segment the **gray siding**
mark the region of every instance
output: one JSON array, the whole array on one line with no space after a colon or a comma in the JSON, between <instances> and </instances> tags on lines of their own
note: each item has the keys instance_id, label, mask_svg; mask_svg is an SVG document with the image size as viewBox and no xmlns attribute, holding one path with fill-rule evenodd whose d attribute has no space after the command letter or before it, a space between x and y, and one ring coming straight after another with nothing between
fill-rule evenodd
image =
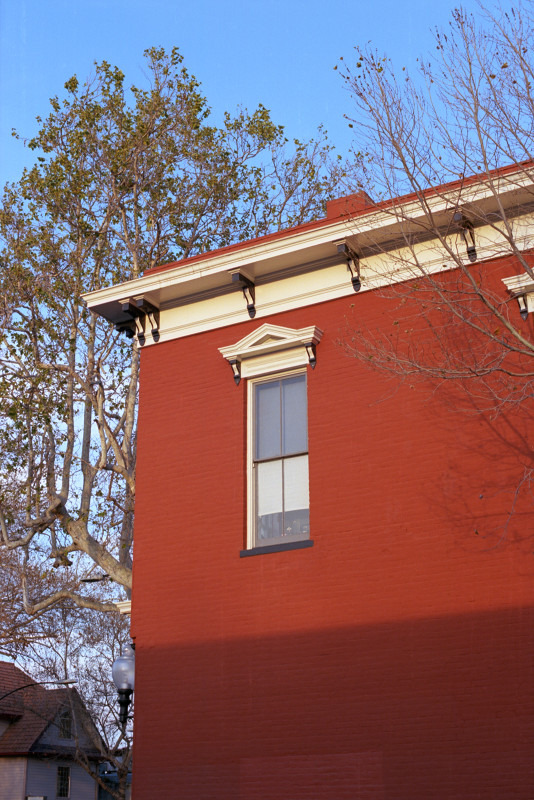
<instances>
[{"instance_id":1,"label":"gray siding","mask_svg":"<svg viewBox=\"0 0 534 800\"><path fill-rule=\"evenodd\" d=\"M30 759L28 763L28 770L26 794L44 795L50 800L55 800L56 796L57 776L57 767L61 765L71 767L70 800L96 800L96 783L81 767L64 759Z\"/></svg>"},{"instance_id":2,"label":"gray siding","mask_svg":"<svg viewBox=\"0 0 534 800\"><path fill-rule=\"evenodd\" d=\"M73 720L72 729L73 735L70 739L60 738L59 733L60 729L59 724L59 713L51 724L50 723L40 737L37 744L37 749L41 748L46 749L50 747L68 748L74 751L76 744L75 736L76 737L79 748L83 750L92 750L96 747L83 728L82 722L80 718Z\"/></svg>"},{"instance_id":3,"label":"gray siding","mask_svg":"<svg viewBox=\"0 0 534 800\"><path fill-rule=\"evenodd\" d=\"M26 757L0 757L0 797L3 800L24 800L25 796L26 762Z\"/></svg>"}]
</instances>

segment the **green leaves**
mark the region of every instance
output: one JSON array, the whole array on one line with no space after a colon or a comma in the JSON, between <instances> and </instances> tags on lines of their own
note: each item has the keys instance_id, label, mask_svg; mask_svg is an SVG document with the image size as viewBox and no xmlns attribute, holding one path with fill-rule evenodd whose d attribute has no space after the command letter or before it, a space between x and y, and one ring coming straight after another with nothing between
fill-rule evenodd
<instances>
[{"instance_id":1,"label":"green leaves","mask_svg":"<svg viewBox=\"0 0 534 800\"><path fill-rule=\"evenodd\" d=\"M78 80L76 76L72 76L66 83L65 81L64 87L69 93L74 94L77 92L79 84ZM55 111L59 110L59 106L56 101L52 104Z\"/></svg>"},{"instance_id":2,"label":"green leaves","mask_svg":"<svg viewBox=\"0 0 534 800\"><path fill-rule=\"evenodd\" d=\"M334 194L344 167L333 155L325 133L320 130L318 140L287 142L282 125L276 125L265 106L225 114L221 125L215 125L197 79L186 70L180 51L152 48L146 51L147 84L128 88L122 71L106 62L95 65L94 77L82 84L75 75L66 82L64 95L51 98L50 112L29 143L37 159L14 186L5 187L0 204L0 507L8 524L9 546L26 548L29 562L44 572L60 551L78 552L76 564L96 563L120 585L130 586L135 474L138 353L106 324L86 312L80 298L83 292L135 278L149 267L322 216L324 201ZM87 603L87 591L63 565L63 583L82 606Z\"/></svg>"}]
</instances>

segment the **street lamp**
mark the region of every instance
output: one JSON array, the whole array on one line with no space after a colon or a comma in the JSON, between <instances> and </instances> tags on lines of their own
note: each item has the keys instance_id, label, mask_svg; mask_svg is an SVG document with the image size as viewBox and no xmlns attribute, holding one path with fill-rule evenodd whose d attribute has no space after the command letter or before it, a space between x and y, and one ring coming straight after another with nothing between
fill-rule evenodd
<instances>
[{"instance_id":1,"label":"street lamp","mask_svg":"<svg viewBox=\"0 0 534 800\"><path fill-rule=\"evenodd\" d=\"M135 656L133 644L127 644L123 647L122 654L114 662L112 666L112 677L118 692L120 713L119 711L119 718L122 728L125 727L128 717L128 711L134 689L135 667Z\"/></svg>"},{"instance_id":2,"label":"street lamp","mask_svg":"<svg viewBox=\"0 0 534 800\"><path fill-rule=\"evenodd\" d=\"M66 679L62 680L55 680L43 681L39 682L33 681L30 683L20 686L19 686L0 696L0 701L13 694L21 690L35 686L41 686L47 684L52 684L69 685L76 684L79 682L75 679Z\"/></svg>"}]
</instances>

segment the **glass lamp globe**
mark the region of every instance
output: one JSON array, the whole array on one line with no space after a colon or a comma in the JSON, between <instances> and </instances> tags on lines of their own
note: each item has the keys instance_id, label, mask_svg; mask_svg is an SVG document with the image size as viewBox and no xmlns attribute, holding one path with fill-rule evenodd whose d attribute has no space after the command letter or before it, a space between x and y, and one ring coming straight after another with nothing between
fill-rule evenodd
<instances>
[{"instance_id":1,"label":"glass lamp globe","mask_svg":"<svg viewBox=\"0 0 534 800\"><path fill-rule=\"evenodd\" d=\"M112 666L112 677L115 685L118 690L134 690L135 672L135 653L131 644L128 644L123 647L122 654L114 662Z\"/></svg>"}]
</instances>

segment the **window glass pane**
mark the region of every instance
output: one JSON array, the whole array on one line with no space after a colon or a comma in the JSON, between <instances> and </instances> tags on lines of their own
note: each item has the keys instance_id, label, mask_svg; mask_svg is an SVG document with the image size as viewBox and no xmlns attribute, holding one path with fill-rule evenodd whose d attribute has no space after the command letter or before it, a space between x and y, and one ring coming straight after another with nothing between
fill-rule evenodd
<instances>
[{"instance_id":1,"label":"window glass pane","mask_svg":"<svg viewBox=\"0 0 534 800\"><path fill-rule=\"evenodd\" d=\"M59 721L59 737L64 739L68 739L72 738L72 721L71 714L70 710L66 710L61 713Z\"/></svg>"},{"instance_id":2,"label":"window glass pane","mask_svg":"<svg viewBox=\"0 0 534 800\"><path fill-rule=\"evenodd\" d=\"M258 540L282 536L282 512L283 502L282 479L282 461L270 461L256 465L257 521L257 534Z\"/></svg>"},{"instance_id":3,"label":"window glass pane","mask_svg":"<svg viewBox=\"0 0 534 800\"><path fill-rule=\"evenodd\" d=\"M256 465L257 484L257 506L258 516L274 513L282 512L283 508L282 479L282 461L270 461L268 462L260 463Z\"/></svg>"},{"instance_id":4,"label":"window glass pane","mask_svg":"<svg viewBox=\"0 0 534 800\"><path fill-rule=\"evenodd\" d=\"M306 385L306 376L303 374L284 379L282 383L283 429L282 451L284 455L296 452L305 452L307 448L307 408Z\"/></svg>"},{"instance_id":5,"label":"window glass pane","mask_svg":"<svg viewBox=\"0 0 534 800\"><path fill-rule=\"evenodd\" d=\"M284 459L284 510L288 511L302 509L307 509L309 505L308 461L308 455Z\"/></svg>"},{"instance_id":6,"label":"window glass pane","mask_svg":"<svg viewBox=\"0 0 534 800\"><path fill-rule=\"evenodd\" d=\"M57 797L64 798L68 798L70 794L70 767L62 766L58 766L57 771L57 787L56 791Z\"/></svg>"},{"instance_id":7,"label":"window glass pane","mask_svg":"<svg viewBox=\"0 0 534 800\"><path fill-rule=\"evenodd\" d=\"M309 534L309 493L308 470L308 455L284 459L284 535Z\"/></svg>"},{"instance_id":8,"label":"window glass pane","mask_svg":"<svg viewBox=\"0 0 534 800\"><path fill-rule=\"evenodd\" d=\"M301 510L289 511L284 514L284 535L294 537L298 536L301 538L309 538L310 531L309 522L309 509L299 509Z\"/></svg>"},{"instance_id":9,"label":"window glass pane","mask_svg":"<svg viewBox=\"0 0 534 800\"><path fill-rule=\"evenodd\" d=\"M280 383L276 382L255 385L256 433L256 446L255 459L262 459L275 457L281 454Z\"/></svg>"}]
</instances>

